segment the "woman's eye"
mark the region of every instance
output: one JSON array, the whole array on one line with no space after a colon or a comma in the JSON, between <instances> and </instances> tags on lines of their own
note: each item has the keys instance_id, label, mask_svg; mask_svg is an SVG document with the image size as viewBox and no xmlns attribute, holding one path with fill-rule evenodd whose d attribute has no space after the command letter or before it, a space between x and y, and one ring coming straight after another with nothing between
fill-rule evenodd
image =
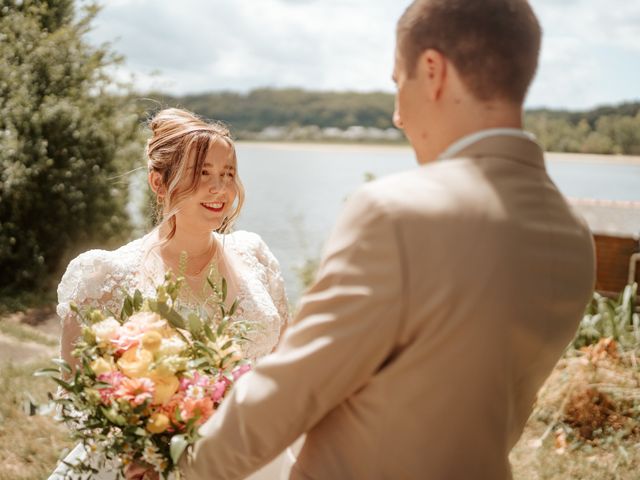
<instances>
[{"instance_id":1,"label":"woman's eye","mask_svg":"<svg viewBox=\"0 0 640 480\"><path fill-rule=\"evenodd\" d=\"M209 171L207 170L202 170L202 175L205 176L205 175L209 175Z\"/></svg>"}]
</instances>

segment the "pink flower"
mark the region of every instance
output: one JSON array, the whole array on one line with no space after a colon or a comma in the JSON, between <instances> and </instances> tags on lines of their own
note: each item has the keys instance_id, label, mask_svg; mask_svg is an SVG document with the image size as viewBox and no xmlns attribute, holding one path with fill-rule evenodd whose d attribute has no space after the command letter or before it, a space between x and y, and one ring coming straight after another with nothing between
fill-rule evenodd
<instances>
[{"instance_id":1,"label":"pink flower","mask_svg":"<svg viewBox=\"0 0 640 480\"><path fill-rule=\"evenodd\" d=\"M240 377L246 373L251 370L251 366L247 364L246 364L239 367L235 370L232 373L235 382L236 381L240 378Z\"/></svg>"},{"instance_id":2,"label":"pink flower","mask_svg":"<svg viewBox=\"0 0 640 480\"><path fill-rule=\"evenodd\" d=\"M158 332L162 332L169 327L166 322L157 314L150 312L139 312L130 317L120 328L119 333L119 338L112 343L117 347L119 352L125 351L139 344L144 333L153 331Z\"/></svg>"},{"instance_id":3,"label":"pink flower","mask_svg":"<svg viewBox=\"0 0 640 480\"><path fill-rule=\"evenodd\" d=\"M213 387L213 380L211 377L201 374L197 371L188 372L190 376L183 376L180 381L180 392L186 392L194 387L197 387L202 390L209 392Z\"/></svg>"},{"instance_id":4,"label":"pink flower","mask_svg":"<svg viewBox=\"0 0 640 480\"><path fill-rule=\"evenodd\" d=\"M223 398L228 386L226 382L220 380L215 382L212 389L211 398L214 403L219 403Z\"/></svg>"},{"instance_id":5,"label":"pink flower","mask_svg":"<svg viewBox=\"0 0 640 480\"><path fill-rule=\"evenodd\" d=\"M209 397L196 398L190 397L185 397L180 407L180 415L185 423L193 418L198 417L197 424L199 425L205 422L213 413L214 409L213 400Z\"/></svg>"},{"instance_id":6,"label":"pink flower","mask_svg":"<svg viewBox=\"0 0 640 480\"><path fill-rule=\"evenodd\" d=\"M158 411L166 414L169 418L173 424L179 424L178 415L181 406L184 400L184 396L182 393L178 393L173 395L167 403L161 406L159 406ZM172 426L167 430L173 431Z\"/></svg>"},{"instance_id":7,"label":"pink flower","mask_svg":"<svg viewBox=\"0 0 640 480\"><path fill-rule=\"evenodd\" d=\"M125 377L121 372L117 371L113 371L108 373L102 374L97 377L98 382L108 383L112 387L101 388L98 390L100 394L103 404L110 405L113 399L114 394L115 390L119 387L122 381Z\"/></svg>"},{"instance_id":8,"label":"pink flower","mask_svg":"<svg viewBox=\"0 0 640 480\"><path fill-rule=\"evenodd\" d=\"M125 400L136 406L143 404L146 401L152 399L155 392L155 387L153 382L149 379L144 377L138 378L132 378L124 377L117 388L114 393L114 397Z\"/></svg>"}]
</instances>

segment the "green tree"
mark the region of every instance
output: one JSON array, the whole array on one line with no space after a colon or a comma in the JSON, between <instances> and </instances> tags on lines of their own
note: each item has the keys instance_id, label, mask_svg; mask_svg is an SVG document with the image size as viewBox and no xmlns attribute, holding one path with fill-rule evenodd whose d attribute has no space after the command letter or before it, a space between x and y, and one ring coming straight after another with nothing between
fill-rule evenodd
<instances>
[{"instance_id":1,"label":"green tree","mask_svg":"<svg viewBox=\"0 0 640 480\"><path fill-rule=\"evenodd\" d=\"M127 182L116 178L131 165L130 145L136 140L138 117L125 102L126 96L113 93L114 84L105 69L120 60L105 47L92 47L84 38L97 11L95 6L87 7L76 15L73 0L0 0L0 296L6 296L25 291L36 291L46 287L74 246L103 245L113 239L127 237L129 229L125 208L127 200Z\"/></svg>"}]
</instances>

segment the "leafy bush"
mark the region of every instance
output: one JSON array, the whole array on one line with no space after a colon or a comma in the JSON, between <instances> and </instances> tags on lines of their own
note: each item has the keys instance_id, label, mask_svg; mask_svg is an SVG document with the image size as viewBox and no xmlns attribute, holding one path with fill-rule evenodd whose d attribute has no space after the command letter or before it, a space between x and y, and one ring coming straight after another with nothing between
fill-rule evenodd
<instances>
[{"instance_id":1,"label":"leafy bush","mask_svg":"<svg viewBox=\"0 0 640 480\"><path fill-rule=\"evenodd\" d=\"M627 286L617 299L610 299L595 292L592 300L588 306L573 343L574 348L579 348L596 343L603 338L613 338L624 348L635 348L640 346L640 316L636 311L636 302L638 291L637 282Z\"/></svg>"},{"instance_id":2,"label":"leafy bush","mask_svg":"<svg viewBox=\"0 0 640 480\"><path fill-rule=\"evenodd\" d=\"M129 227L125 207L127 200L127 183L113 179L129 168L134 157L126 158L128 146L136 139L138 116L124 103L125 97L109 91L115 86L105 69L120 60L104 47L94 48L83 39L97 10L89 6L76 17L72 0L0 0L0 147L0 296L13 295L21 291L36 291L46 286L72 246L128 236Z\"/></svg>"}]
</instances>

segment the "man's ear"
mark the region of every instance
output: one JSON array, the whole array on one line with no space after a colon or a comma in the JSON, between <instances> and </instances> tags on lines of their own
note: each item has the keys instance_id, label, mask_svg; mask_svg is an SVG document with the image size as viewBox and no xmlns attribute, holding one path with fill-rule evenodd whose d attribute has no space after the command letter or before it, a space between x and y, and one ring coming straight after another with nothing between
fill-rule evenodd
<instances>
[{"instance_id":1,"label":"man's ear","mask_svg":"<svg viewBox=\"0 0 640 480\"><path fill-rule=\"evenodd\" d=\"M162 183L162 177L160 173L154 170L151 170L148 175L148 181L151 188L158 198L160 199L166 194L164 187Z\"/></svg>"},{"instance_id":2,"label":"man's ear","mask_svg":"<svg viewBox=\"0 0 640 480\"><path fill-rule=\"evenodd\" d=\"M438 51L433 49L426 49L420 56L418 60L417 70L417 74L423 81L428 99L432 101L438 100L441 96L446 82L448 73L447 66L447 61L444 55Z\"/></svg>"}]
</instances>

